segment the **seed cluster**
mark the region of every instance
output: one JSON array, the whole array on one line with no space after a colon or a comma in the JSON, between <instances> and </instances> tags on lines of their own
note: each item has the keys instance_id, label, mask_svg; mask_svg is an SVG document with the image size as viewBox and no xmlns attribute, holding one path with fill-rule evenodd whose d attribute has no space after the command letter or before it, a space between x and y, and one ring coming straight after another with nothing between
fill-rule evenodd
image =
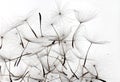
<instances>
[{"instance_id":1,"label":"seed cluster","mask_svg":"<svg viewBox=\"0 0 120 82\"><path fill-rule=\"evenodd\" d=\"M103 41L94 41L88 38L89 37L84 37L89 44L88 48L86 51L85 55L81 55L80 51L78 50L76 46L80 46L75 41L79 42L78 38L82 36L78 36L78 32L79 34L81 29L81 25L93 19L94 16L90 17L86 16L82 17L81 13L80 11L75 9L71 10L70 9L66 10L63 9L65 8L58 7L58 9L54 14L53 18L51 19L50 20L48 25L44 26L44 16L39 12L36 14L37 18L37 26L39 27L33 27L32 24L35 21L31 22L30 23L31 17L35 18L32 16L27 17L24 19L19 21L9 29L7 31L0 35L0 58L1 62L0 69L0 82L107 82L99 77L99 73L97 70L97 65L89 63L93 61L91 61L88 56L92 45L97 44L103 44L107 42ZM73 27L74 23L70 21L78 22L77 23L77 27ZM69 16L71 13L74 15L72 21ZM4 48L9 47L8 51ZM14 50L13 50L9 48L15 47ZM68 24L65 23L69 21L69 25ZM4 54L5 51L9 53L5 54L7 53ZM27 35L25 34L27 29ZM69 27L71 28L67 27L67 26L71 26ZM6 40L10 40L10 42L8 41ZM10 54L9 56L6 54ZM73 23L73 25L70 24ZM75 29L74 31L72 30Z\"/></svg>"}]
</instances>

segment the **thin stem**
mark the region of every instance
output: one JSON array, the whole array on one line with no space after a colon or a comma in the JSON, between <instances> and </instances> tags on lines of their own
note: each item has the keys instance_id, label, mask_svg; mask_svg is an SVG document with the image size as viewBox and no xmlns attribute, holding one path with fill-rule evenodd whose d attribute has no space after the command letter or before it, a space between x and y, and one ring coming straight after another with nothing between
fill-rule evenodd
<instances>
[{"instance_id":1,"label":"thin stem","mask_svg":"<svg viewBox=\"0 0 120 82\"><path fill-rule=\"evenodd\" d=\"M90 43L90 46L89 46L87 51L86 54L83 66L84 68L87 60L88 54L92 45L92 43Z\"/></svg>"},{"instance_id":2,"label":"thin stem","mask_svg":"<svg viewBox=\"0 0 120 82\"><path fill-rule=\"evenodd\" d=\"M10 71L9 73L9 76L10 82L13 82L11 76ZM12 69L10 69L10 64L11 64L9 60L9 69L8 67L9 71Z\"/></svg>"},{"instance_id":3,"label":"thin stem","mask_svg":"<svg viewBox=\"0 0 120 82\"><path fill-rule=\"evenodd\" d=\"M53 24L50 25L53 27L53 28L58 37L59 43L60 45L60 37L58 33Z\"/></svg>"},{"instance_id":4,"label":"thin stem","mask_svg":"<svg viewBox=\"0 0 120 82\"><path fill-rule=\"evenodd\" d=\"M44 67L41 61L39 56L38 55L37 53L36 55L38 59L41 64L43 73L43 77L45 77L45 73L46 75Z\"/></svg>"},{"instance_id":5,"label":"thin stem","mask_svg":"<svg viewBox=\"0 0 120 82\"><path fill-rule=\"evenodd\" d=\"M24 49L24 47L25 47L21 36L19 31L16 27L16 29L20 38L21 43L20 43Z\"/></svg>"},{"instance_id":6,"label":"thin stem","mask_svg":"<svg viewBox=\"0 0 120 82\"><path fill-rule=\"evenodd\" d=\"M62 66L63 65L64 66L66 62L66 54L63 46L61 42L61 44L63 52L63 56L64 58Z\"/></svg>"},{"instance_id":7,"label":"thin stem","mask_svg":"<svg viewBox=\"0 0 120 82\"><path fill-rule=\"evenodd\" d=\"M38 38L37 34L35 32L27 21L26 22L27 24L33 33L36 38Z\"/></svg>"},{"instance_id":8,"label":"thin stem","mask_svg":"<svg viewBox=\"0 0 120 82\"><path fill-rule=\"evenodd\" d=\"M76 76L75 71L74 73L70 66L68 62L67 62L70 69L73 74L76 78L77 79L79 79L77 75Z\"/></svg>"},{"instance_id":9,"label":"thin stem","mask_svg":"<svg viewBox=\"0 0 120 82\"><path fill-rule=\"evenodd\" d=\"M92 66L96 69L95 70L97 75L95 76L98 77L98 74L97 69L95 65Z\"/></svg>"},{"instance_id":10,"label":"thin stem","mask_svg":"<svg viewBox=\"0 0 120 82\"><path fill-rule=\"evenodd\" d=\"M29 43L28 41L26 45L19 58L18 57L14 65L14 66L18 66L18 64L19 64L24 52L26 49Z\"/></svg>"},{"instance_id":11,"label":"thin stem","mask_svg":"<svg viewBox=\"0 0 120 82\"><path fill-rule=\"evenodd\" d=\"M48 49L48 48L47 47L48 52L47 55L47 60L48 68L48 72L50 69L49 60L48 56L49 57L50 52L52 48L52 45L49 50Z\"/></svg>"},{"instance_id":12,"label":"thin stem","mask_svg":"<svg viewBox=\"0 0 120 82\"><path fill-rule=\"evenodd\" d=\"M72 40L72 46L74 49L74 46L75 36L80 27L81 24L79 24L73 35Z\"/></svg>"},{"instance_id":13,"label":"thin stem","mask_svg":"<svg viewBox=\"0 0 120 82\"><path fill-rule=\"evenodd\" d=\"M43 37L43 34L41 24L42 17L40 12L39 15L39 16L40 28L41 37Z\"/></svg>"},{"instance_id":14,"label":"thin stem","mask_svg":"<svg viewBox=\"0 0 120 82\"><path fill-rule=\"evenodd\" d=\"M2 48L3 44L3 36L1 36L1 41L0 50Z\"/></svg>"},{"instance_id":15,"label":"thin stem","mask_svg":"<svg viewBox=\"0 0 120 82\"><path fill-rule=\"evenodd\" d=\"M92 44L91 42L86 53L85 60L84 58L84 63L82 69L82 76L83 76L83 71L85 67L88 55L89 52L92 45ZM83 77L81 77L81 82L82 82L83 78Z\"/></svg>"}]
</instances>

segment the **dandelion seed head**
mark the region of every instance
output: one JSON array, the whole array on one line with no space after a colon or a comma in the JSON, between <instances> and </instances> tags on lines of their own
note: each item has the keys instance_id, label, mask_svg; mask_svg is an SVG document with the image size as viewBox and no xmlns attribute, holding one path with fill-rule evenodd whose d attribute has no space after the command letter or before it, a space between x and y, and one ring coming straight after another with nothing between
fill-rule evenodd
<instances>
[{"instance_id":1,"label":"dandelion seed head","mask_svg":"<svg viewBox=\"0 0 120 82\"><path fill-rule=\"evenodd\" d=\"M84 4L82 1L80 5L79 3L79 8L74 9L75 17L80 23L82 23L87 22L91 20L98 14L98 10L94 7L84 2Z\"/></svg>"},{"instance_id":2,"label":"dandelion seed head","mask_svg":"<svg viewBox=\"0 0 120 82\"><path fill-rule=\"evenodd\" d=\"M91 36L93 37L86 35L84 35L84 38L89 42L95 44L105 44L110 42L106 40L99 40L98 35L97 37L95 36Z\"/></svg>"}]
</instances>

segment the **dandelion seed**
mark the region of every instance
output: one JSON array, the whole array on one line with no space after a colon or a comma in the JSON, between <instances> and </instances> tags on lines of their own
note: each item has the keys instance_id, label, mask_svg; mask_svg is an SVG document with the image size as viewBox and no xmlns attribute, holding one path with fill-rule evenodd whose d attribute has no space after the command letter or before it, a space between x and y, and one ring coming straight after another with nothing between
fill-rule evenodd
<instances>
[{"instance_id":1,"label":"dandelion seed","mask_svg":"<svg viewBox=\"0 0 120 82\"><path fill-rule=\"evenodd\" d=\"M79 6L79 9L74 9L75 16L78 22L80 23L84 23L89 21L93 19L97 14L97 10L93 7L90 5L85 6L87 5L83 3L80 8Z\"/></svg>"},{"instance_id":2,"label":"dandelion seed","mask_svg":"<svg viewBox=\"0 0 120 82\"><path fill-rule=\"evenodd\" d=\"M56 21L58 21L56 22L60 25L64 25L64 24L69 22L72 21L71 14L72 10L66 7L68 4L69 3L67 3L62 6L62 3L58 3L56 0L56 5L55 10L54 10L51 18L52 18Z\"/></svg>"}]
</instances>

